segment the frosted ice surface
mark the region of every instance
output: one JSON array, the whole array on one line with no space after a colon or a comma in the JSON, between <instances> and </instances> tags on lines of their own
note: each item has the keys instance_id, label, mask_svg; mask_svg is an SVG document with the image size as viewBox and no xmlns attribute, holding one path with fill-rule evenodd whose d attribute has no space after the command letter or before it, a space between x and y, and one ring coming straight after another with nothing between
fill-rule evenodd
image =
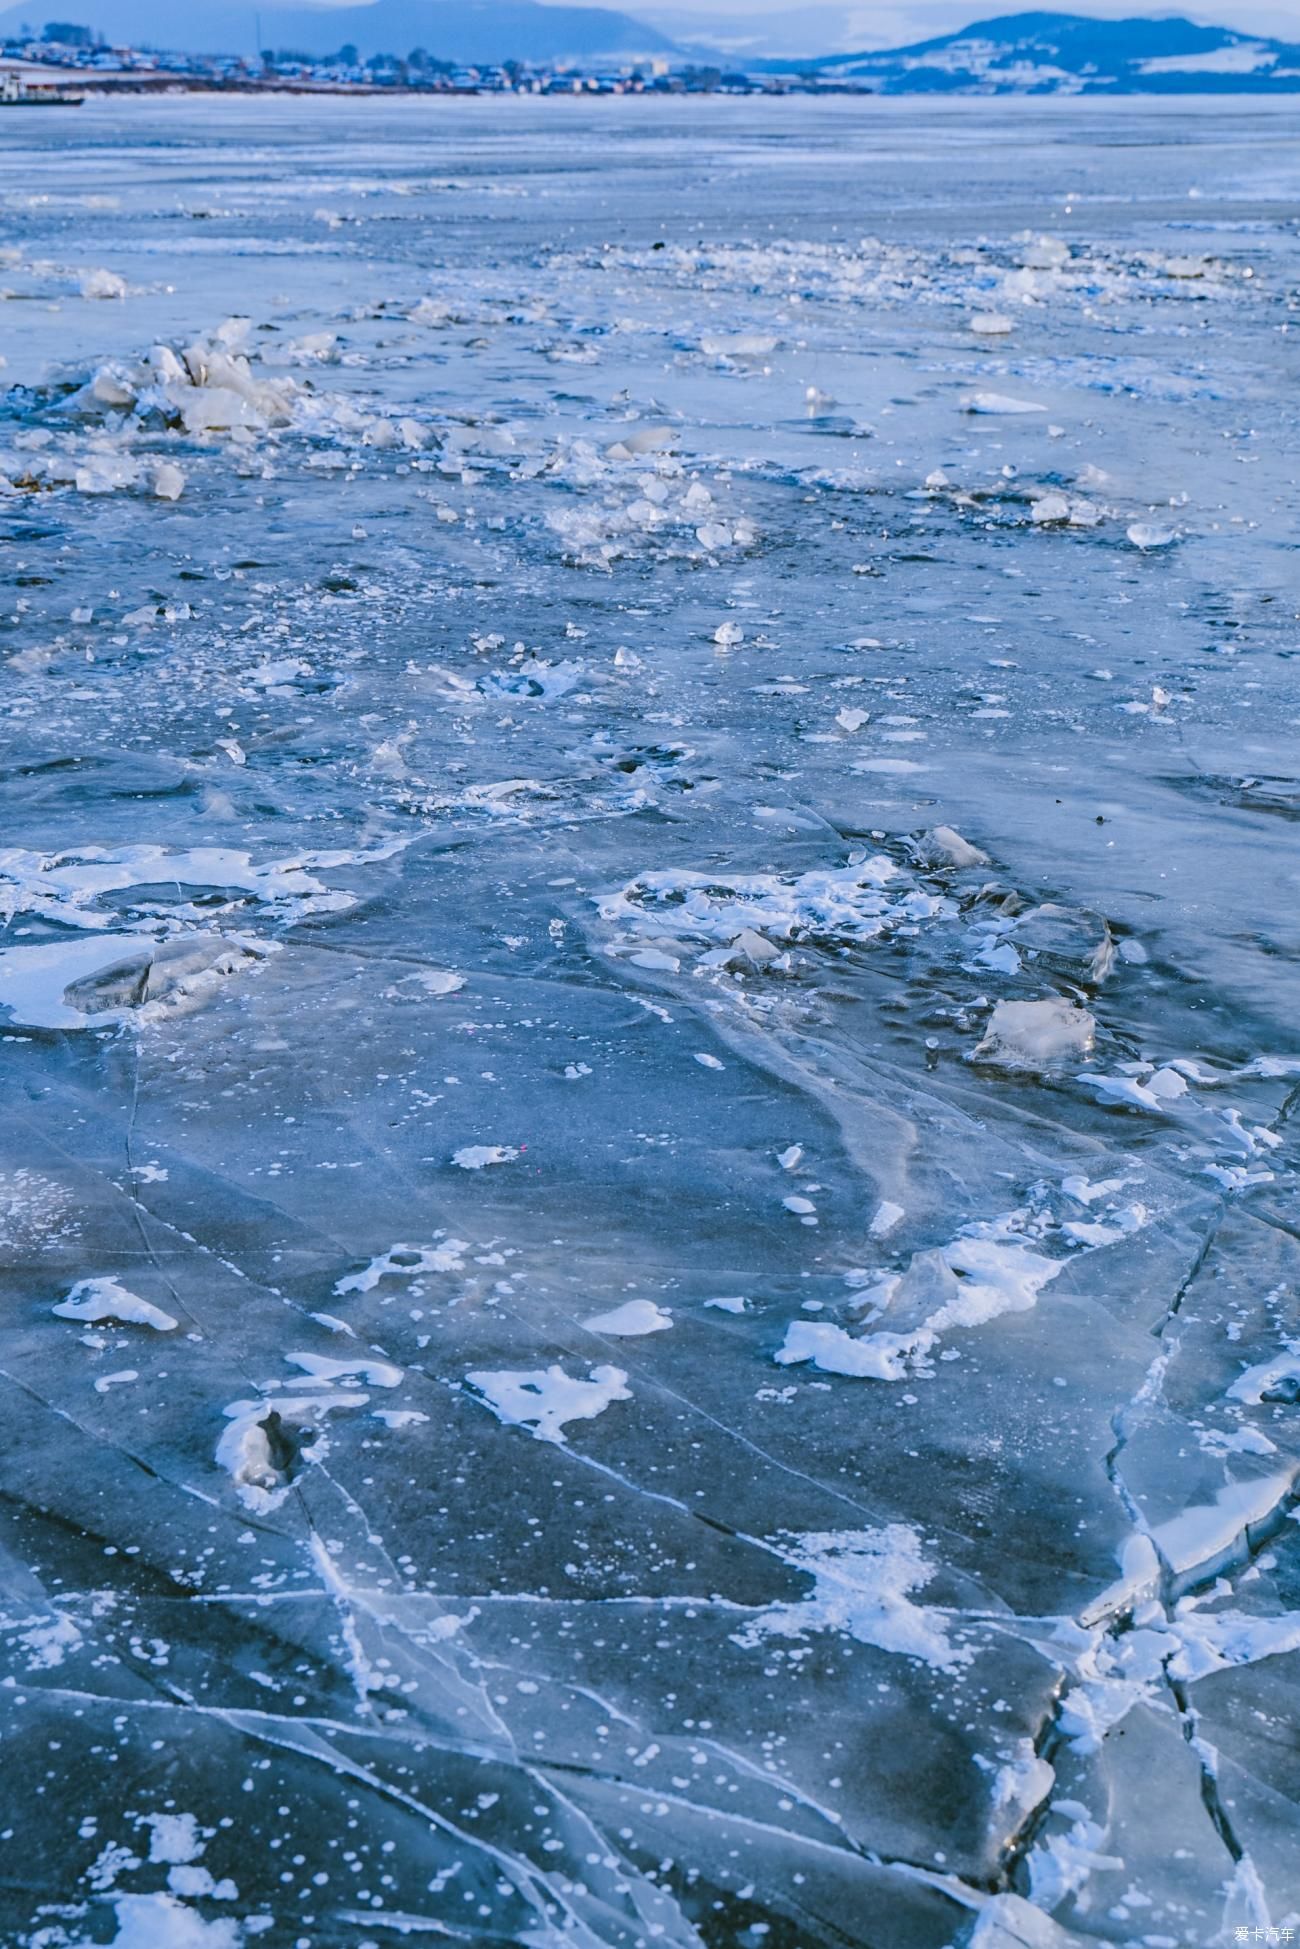
<instances>
[{"instance_id":1,"label":"frosted ice surface","mask_svg":"<svg viewBox=\"0 0 1300 1949\"><path fill-rule=\"evenodd\" d=\"M0 1940L19 1949L361 1949L406 1938L580 1949L1183 1949L1300 1928L1295 1720L1300 1624L1296 955L1295 170L1290 127L1268 102L1169 100L1139 122L1114 102L732 101L345 102L138 98L4 123L0 953L2 1386Z\"/></svg>"}]
</instances>

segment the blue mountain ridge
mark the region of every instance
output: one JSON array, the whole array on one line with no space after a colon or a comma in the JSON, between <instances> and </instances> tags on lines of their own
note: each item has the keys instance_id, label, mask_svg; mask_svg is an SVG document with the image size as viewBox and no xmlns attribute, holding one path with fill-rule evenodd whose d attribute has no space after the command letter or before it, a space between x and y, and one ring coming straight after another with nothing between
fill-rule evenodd
<instances>
[{"instance_id":1,"label":"blue mountain ridge","mask_svg":"<svg viewBox=\"0 0 1300 1949\"><path fill-rule=\"evenodd\" d=\"M372 0L371 4L343 6L280 6L245 0L242 5L202 0L180 9L170 0L23 0L0 14L0 35L15 35L25 22L39 32L47 20L68 21L95 29L111 44L200 53L254 53L268 46L324 56L352 43L364 58L381 52L404 56L419 46L435 57L461 63L576 61L672 53L675 43L652 26L612 8L541 4L536 0Z\"/></svg>"}]
</instances>

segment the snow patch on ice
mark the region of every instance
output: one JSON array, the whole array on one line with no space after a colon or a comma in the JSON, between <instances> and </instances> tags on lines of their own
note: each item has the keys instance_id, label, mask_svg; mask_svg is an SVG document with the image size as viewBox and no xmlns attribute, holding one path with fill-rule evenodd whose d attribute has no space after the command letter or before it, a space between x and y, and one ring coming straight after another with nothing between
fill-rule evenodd
<instances>
[{"instance_id":1,"label":"snow patch on ice","mask_svg":"<svg viewBox=\"0 0 1300 1949\"><path fill-rule=\"evenodd\" d=\"M529 1371L481 1370L468 1372L465 1379L505 1424L529 1428L537 1439L563 1444L565 1427L571 1422L595 1418L614 1402L632 1398L625 1371L611 1365L593 1366L587 1381L569 1376L557 1363L545 1369Z\"/></svg>"},{"instance_id":2,"label":"snow patch on ice","mask_svg":"<svg viewBox=\"0 0 1300 1949\"><path fill-rule=\"evenodd\" d=\"M920 1535L908 1525L892 1524L885 1528L811 1533L777 1546L778 1554L792 1566L813 1576L813 1591L800 1602L774 1605L753 1617L733 1636L736 1643L751 1648L770 1636L801 1638L810 1632L837 1631L881 1650L911 1657L940 1670L951 1671L970 1661L971 1653L952 1644L936 1615L912 1601L911 1593L929 1584L935 1572L924 1558Z\"/></svg>"},{"instance_id":3,"label":"snow patch on ice","mask_svg":"<svg viewBox=\"0 0 1300 1949\"><path fill-rule=\"evenodd\" d=\"M674 1325L672 1315L650 1300L641 1299L630 1301L606 1313L589 1318L582 1323L587 1330L616 1337L636 1337L668 1330Z\"/></svg>"},{"instance_id":4,"label":"snow patch on ice","mask_svg":"<svg viewBox=\"0 0 1300 1949\"><path fill-rule=\"evenodd\" d=\"M75 1284L64 1299L52 1308L53 1313L62 1318L93 1323L109 1321L145 1325L163 1333L177 1328L178 1321L163 1310L126 1289L112 1276L83 1279Z\"/></svg>"},{"instance_id":5,"label":"snow patch on ice","mask_svg":"<svg viewBox=\"0 0 1300 1949\"><path fill-rule=\"evenodd\" d=\"M476 1172L488 1167L505 1163L517 1157L520 1153L516 1147L497 1145L473 1145L460 1148L453 1153L451 1162L462 1169Z\"/></svg>"}]
</instances>

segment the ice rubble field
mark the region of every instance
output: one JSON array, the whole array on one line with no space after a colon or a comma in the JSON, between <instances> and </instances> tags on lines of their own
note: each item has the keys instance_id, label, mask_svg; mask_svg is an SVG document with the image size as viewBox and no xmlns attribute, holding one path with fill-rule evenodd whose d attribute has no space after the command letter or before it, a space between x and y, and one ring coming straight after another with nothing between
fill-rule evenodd
<instances>
[{"instance_id":1,"label":"ice rubble field","mask_svg":"<svg viewBox=\"0 0 1300 1949\"><path fill-rule=\"evenodd\" d=\"M6 118L2 151L4 645L0 849L4 1322L0 1939L26 1949L376 1949L407 1937L584 1949L1053 1949L1220 1944L1300 1927L1300 1657L1297 914L1296 149L1270 104L214 104L195 99Z\"/></svg>"}]
</instances>

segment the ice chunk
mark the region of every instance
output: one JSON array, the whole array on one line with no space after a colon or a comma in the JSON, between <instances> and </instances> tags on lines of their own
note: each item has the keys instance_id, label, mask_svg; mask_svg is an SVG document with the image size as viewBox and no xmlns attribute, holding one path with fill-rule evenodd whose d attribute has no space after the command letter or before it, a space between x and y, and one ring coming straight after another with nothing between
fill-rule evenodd
<instances>
[{"instance_id":1,"label":"ice chunk","mask_svg":"<svg viewBox=\"0 0 1300 1949\"><path fill-rule=\"evenodd\" d=\"M632 425L606 450L608 457L619 459L633 458L649 452L667 449L674 444L677 436L673 428L662 425Z\"/></svg>"},{"instance_id":2,"label":"ice chunk","mask_svg":"<svg viewBox=\"0 0 1300 1949\"><path fill-rule=\"evenodd\" d=\"M1243 1546L1249 1530L1271 1518L1289 1500L1295 1480L1295 1468L1227 1483L1209 1504L1193 1505L1153 1530L1153 1541L1174 1575L1187 1581L1209 1575Z\"/></svg>"},{"instance_id":3,"label":"ice chunk","mask_svg":"<svg viewBox=\"0 0 1300 1949\"><path fill-rule=\"evenodd\" d=\"M1021 266L1031 270L1058 270L1070 261L1070 247L1062 240L1046 234L1028 241L1020 253Z\"/></svg>"},{"instance_id":4,"label":"ice chunk","mask_svg":"<svg viewBox=\"0 0 1300 1949\"><path fill-rule=\"evenodd\" d=\"M1059 493L1051 492L1042 495L1032 503L1031 518L1035 524L1044 525L1068 523L1071 515L1071 503L1069 498Z\"/></svg>"},{"instance_id":5,"label":"ice chunk","mask_svg":"<svg viewBox=\"0 0 1300 1949\"><path fill-rule=\"evenodd\" d=\"M984 1036L973 1052L975 1059L1013 1069L1041 1071L1088 1054L1093 1046L1096 1022L1088 1011L1057 997L1036 1001L1002 1001L995 1005Z\"/></svg>"},{"instance_id":6,"label":"ice chunk","mask_svg":"<svg viewBox=\"0 0 1300 1949\"><path fill-rule=\"evenodd\" d=\"M1046 410L1042 405L990 390L979 390L963 398L962 404L963 410L970 414L1011 415L1039 414Z\"/></svg>"},{"instance_id":7,"label":"ice chunk","mask_svg":"<svg viewBox=\"0 0 1300 1949\"><path fill-rule=\"evenodd\" d=\"M994 312L984 312L974 314L970 320L970 331L983 336L999 336L1009 334L1014 329L1014 321L1007 314Z\"/></svg>"},{"instance_id":8,"label":"ice chunk","mask_svg":"<svg viewBox=\"0 0 1300 1949\"><path fill-rule=\"evenodd\" d=\"M541 1371L471 1371L464 1378L505 1424L530 1428L537 1439L563 1444L565 1428L570 1422L595 1418L614 1402L632 1398L625 1372L612 1365L593 1366L588 1380L571 1377L556 1363Z\"/></svg>"},{"instance_id":9,"label":"ice chunk","mask_svg":"<svg viewBox=\"0 0 1300 1949\"><path fill-rule=\"evenodd\" d=\"M1034 962L1055 969L1070 979L1099 985L1111 971L1115 956L1115 943L1105 918L1086 909L1072 909L1048 902L1016 916L1012 935L1018 951Z\"/></svg>"},{"instance_id":10,"label":"ice chunk","mask_svg":"<svg viewBox=\"0 0 1300 1949\"><path fill-rule=\"evenodd\" d=\"M127 294L128 287L125 280L119 275L105 268L97 268L84 273L80 279L79 288L81 297L94 300L123 299Z\"/></svg>"},{"instance_id":11,"label":"ice chunk","mask_svg":"<svg viewBox=\"0 0 1300 1949\"><path fill-rule=\"evenodd\" d=\"M185 476L179 467L170 462L162 462L154 468L151 476L153 493L158 498L174 501L179 499L185 487Z\"/></svg>"},{"instance_id":12,"label":"ice chunk","mask_svg":"<svg viewBox=\"0 0 1300 1949\"><path fill-rule=\"evenodd\" d=\"M164 1008L177 1008L201 1000L219 979L255 962L270 950L242 939L205 934L174 939L155 947L118 936L98 935L0 951L0 1007L9 1009L11 1022L29 1027L77 1029L117 1019L123 1010L136 1009L145 1020Z\"/></svg>"},{"instance_id":13,"label":"ice chunk","mask_svg":"<svg viewBox=\"0 0 1300 1949\"><path fill-rule=\"evenodd\" d=\"M466 986L465 978L462 974L441 970L427 969L401 978L402 981L417 985L430 995L444 997L457 992Z\"/></svg>"},{"instance_id":14,"label":"ice chunk","mask_svg":"<svg viewBox=\"0 0 1300 1949\"><path fill-rule=\"evenodd\" d=\"M76 467L73 478L78 492L89 495L109 494L120 488L133 487L139 482L141 473L140 463L128 453L106 450L93 450L85 454Z\"/></svg>"},{"instance_id":15,"label":"ice chunk","mask_svg":"<svg viewBox=\"0 0 1300 1949\"><path fill-rule=\"evenodd\" d=\"M582 1323L587 1330L616 1337L635 1337L667 1330L673 1326L672 1315L650 1300L640 1299L630 1301L606 1313L589 1318Z\"/></svg>"},{"instance_id":16,"label":"ice chunk","mask_svg":"<svg viewBox=\"0 0 1300 1949\"><path fill-rule=\"evenodd\" d=\"M1187 1079L1170 1065L1153 1070L1149 1066L1139 1066L1139 1074L1112 1076L1089 1073L1081 1074L1076 1080L1093 1089L1103 1101L1122 1103L1168 1115L1171 1106L1188 1093Z\"/></svg>"},{"instance_id":17,"label":"ice chunk","mask_svg":"<svg viewBox=\"0 0 1300 1949\"><path fill-rule=\"evenodd\" d=\"M779 341L774 335L750 332L727 335L704 335L700 341L700 348L707 356L731 358L743 360L762 358L776 350Z\"/></svg>"},{"instance_id":18,"label":"ice chunk","mask_svg":"<svg viewBox=\"0 0 1300 1949\"><path fill-rule=\"evenodd\" d=\"M111 1275L80 1280L52 1310L58 1317L92 1323L112 1321L123 1323L146 1325L160 1332L172 1331L179 1322L159 1307L127 1290Z\"/></svg>"},{"instance_id":19,"label":"ice chunk","mask_svg":"<svg viewBox=\"0 0 1300 1949\"><path fill-rule=\"evenodd\" d=\"M1126 531L1128 541L1144 552L1169 546L1179 538L1178 530L1169 525L1143 522L1130 524Z\"/></svg>"},{"instance_id":20,"label":"ice chunk","mask_svg":"<svg viewBox=\"0 0 1300 1949\"><path fill-rule=\"evenodd\" d=\"M800 1320L789 1323L783 1344L774 1357L779 1365L791 1365L811 1361L819 1370L850 1377L894 1381L906 1376L905 1348L898 1335L875 1334L856 1339L842 1328L829 1323Z\"/></svg>"},{"instance_id":21,"label":"ice chunk","mask_svg":"<svg viewBox=\"0 0 1300 1949\"><path fill-rule=\"evenodd\" d=\"M469 1171L479 1171L489 1166L502 1164L519 1156L518 1148L501 1145L474 1145L463 1147L454 1152L451 1161L460 1168Z\"/></svg>"},{"instance_id":22,"label":"ice chunk","mask_svg":"<svg viewBox=\"0 0 1300 1949\"><path fill-rule=\"evenodd\" d=\"M968 868L989 864L988 856L949 825L939 825L922 834L913 847L916 858L923 864L934 866L950 866L960 868Z\"/></svg>"}]
</instances>

